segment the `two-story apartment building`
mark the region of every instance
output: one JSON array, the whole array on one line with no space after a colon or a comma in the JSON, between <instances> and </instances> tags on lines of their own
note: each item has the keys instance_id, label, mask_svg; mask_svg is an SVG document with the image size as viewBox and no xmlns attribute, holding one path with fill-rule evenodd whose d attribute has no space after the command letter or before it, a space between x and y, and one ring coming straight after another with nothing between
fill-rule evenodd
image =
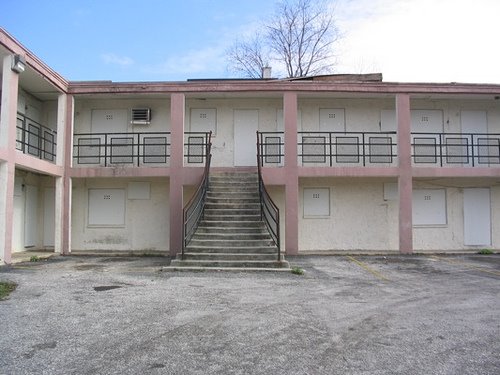
<instances>
[{"instance_id":1,"label":"two-story apartment building","mask_svg":"<svg viewBox=\"0 0 500 375\"><path fill-rule=\"evenodd\" d=\"M482 84L389 83L382 80L381 75L337 75L296 79L226 80L189 80L185 82L114 83L110 81L70 82L56 73L6 32L0 29L1 92L0 145L0 259L10 264L12 253L32 248L48 248L66 255L75 250L161 251L175 256L183 245L183 207L192 196L203 175L209 131L212 143L211 171L257 171L257 149L264 183L280 210L281 247L288 255L327 251L388 251L399 252L476 250L484 247L500 249L500 184L500 85Z\"/></svg>"}]
</instances>

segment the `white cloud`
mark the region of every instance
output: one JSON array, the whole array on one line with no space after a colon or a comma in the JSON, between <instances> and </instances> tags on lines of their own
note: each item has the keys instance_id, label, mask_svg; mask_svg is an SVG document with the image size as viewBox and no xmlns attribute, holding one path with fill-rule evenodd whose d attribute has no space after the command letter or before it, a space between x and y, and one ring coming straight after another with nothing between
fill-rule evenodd
<instances>
[{"instance_id":1,"label":"white cloud","mask_svg":"<svg viewBox=\"0 0 500 375\"><path fill-rule=\"evenodd\" d=\"M195 50L190 50L178 55L174 55L167 58L163 63L156 65L143 67L145 72L149 73L160 74L170 76L183 75L187 77L190 75L194 75L205 72L207 75L214 71L220 71L221 67L225 66L225 62L224 49L208 46Z\"/></svg>"},{"instance_id":2,"label":"white cloud","mask_svg":"<svg viewBox=\"0 0 500 375\"><path fill-rule=\"evenodd\" d=\"M119 56L113 53L106 53L101 55L101 59L107 64L111 64L115 65L126 66L133 65L135 61L131 58L126 56Z\"/></svg>"},{"instance_id":3,"label":"white cloud","mask_svg":"<svg viewBox=\"0 0 500 375\"><path fill-rule=\"evenodd\" d=\"M340 44L338 71L351 72L359 68L360 62L368 62L379 68L386 81L448 81L500 83L500 72L496 66L500 55L495 43L497 17L500 12L500 2L493 0L421 0L341 0L337 9L338 24L347 34Z\"/></svg>"}]
</instances>

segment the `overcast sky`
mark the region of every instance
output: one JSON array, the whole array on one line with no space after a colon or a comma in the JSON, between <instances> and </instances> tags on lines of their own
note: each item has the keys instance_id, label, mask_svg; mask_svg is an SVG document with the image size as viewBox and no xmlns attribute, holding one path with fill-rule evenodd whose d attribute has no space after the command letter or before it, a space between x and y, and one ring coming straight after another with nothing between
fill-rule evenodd
<instances>
[{"instance_id":1,"label":"overcast sky","mask_svg":"<svg viewBox=\"0 0 500 375\"><path fill-rule=\"evenodd\" d=\"M157 81L181 81L191 78L227 78L233 75L226 68L225 51L237 39L253 33L263 20L270 19L276 4L270 0L25 0L0 0L0 25L55 70L70 80ZM500 6L500 0L336 0L332 5L337 24L343 36L336 48L336 73L359 73L382 72L385 81L418 82L459 82L500 83L500 49L498 45Z\"/></svg>"}]
</instances>

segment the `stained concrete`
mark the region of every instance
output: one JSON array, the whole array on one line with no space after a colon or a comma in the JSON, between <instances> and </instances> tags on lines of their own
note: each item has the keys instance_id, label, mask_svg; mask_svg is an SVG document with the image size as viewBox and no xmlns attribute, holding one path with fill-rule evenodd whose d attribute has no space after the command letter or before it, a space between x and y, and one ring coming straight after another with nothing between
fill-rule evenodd
<instances>
[{"instance_id":1,"label":"stained concrete","mask_svg":"<svg viewBox=\"0 0 500 375\"><path fill-rule=\"evenodd\" d=\"M286 273L167 273L159 271L168 261L164 258L57 257L42 262L17 264L12 267L0 267L0 280L14 281L20 285L8 299L0 302L0 374L338 374L499 374L500 367L500 256L418 256L329 256L291 257L290 263L307 271L302 276Z\"/></svg>"}]
</instances>

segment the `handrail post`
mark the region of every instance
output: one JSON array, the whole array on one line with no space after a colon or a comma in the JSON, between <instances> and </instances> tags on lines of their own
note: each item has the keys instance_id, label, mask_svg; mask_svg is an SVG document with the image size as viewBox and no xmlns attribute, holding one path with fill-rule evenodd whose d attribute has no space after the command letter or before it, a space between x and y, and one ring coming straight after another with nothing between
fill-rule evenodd
<instances>
[{"instance_id":1,"label":"handrail post","mask_svg":"<svg viewBox=\"0 0 500 375\"><path fill-rule=\"evenodd\" d=\"M202 179L195 193L188 203L184 206L183 211L182 241L181 258L185 259L185 249L189 243L190 239L197 227L201 218L203 217L205 209L206 197L209 184L209 173L211 161L211 132L205 133L205 165Z\"/></svg>"},{"instance_id":2,"label":"handrail post","mask_svg":"<svg viewBox=\"0 0 500 375\"><path fill-rule=\"evenodd\" d=\"M263 180L261 170L261 160L263 160L262 145L263 147L262 134L258 131L256 132L257 138L257 155L258 177L258 185L261 220L264 221L277 248L277 261L280 262L281 260L280 231L279 210L275 203L272 200L268 193ZM266 209L271 216L274 212L274 217L272 217L275 228L273 228L263 210Z\"/></svg>"},{"instance_id":3,"label":"handrail post","mask_svg":"<svg viewBox=\"0 0 500 375\"><path fill-rule=\"evenodd\" d=\"M106 133L104 136L104 165L107 166L107 154L108 142L108 138Z\"/></svg>"}]
</instances>

